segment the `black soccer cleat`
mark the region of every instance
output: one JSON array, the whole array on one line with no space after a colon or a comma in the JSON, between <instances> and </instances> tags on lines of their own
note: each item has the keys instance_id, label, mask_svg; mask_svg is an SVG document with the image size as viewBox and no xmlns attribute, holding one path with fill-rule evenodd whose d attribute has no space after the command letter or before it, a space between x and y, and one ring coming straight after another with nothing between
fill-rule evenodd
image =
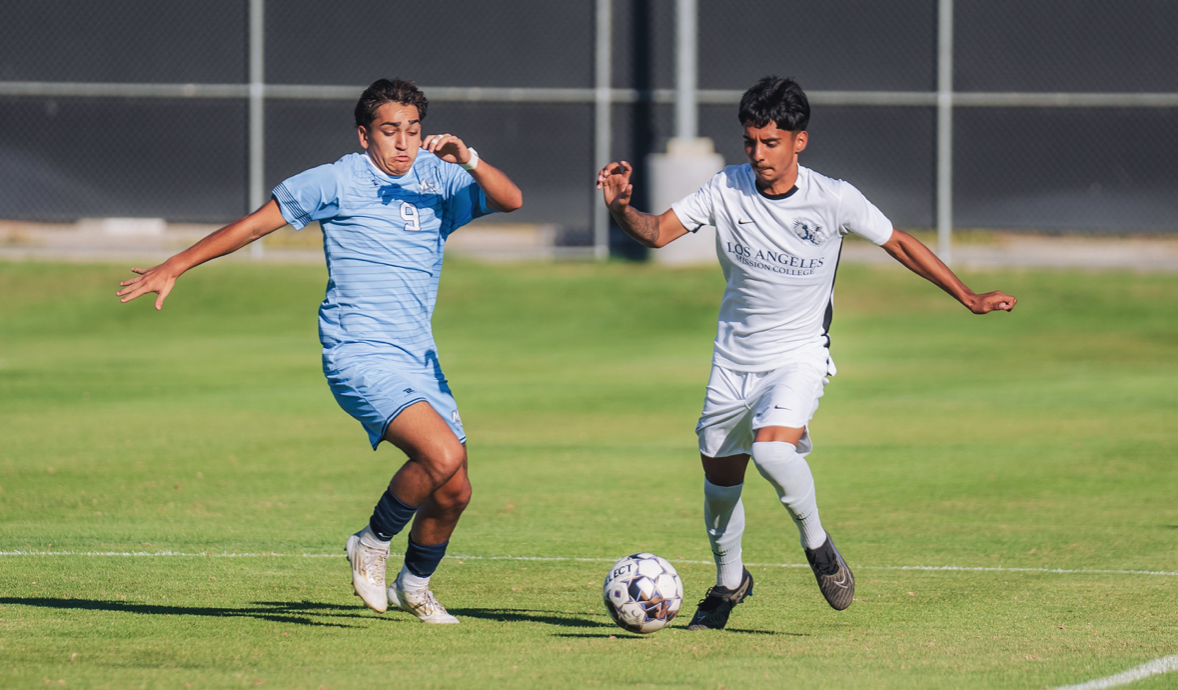
<instances>
[{"instance_id":1,"label":"black soccer cleat","mask_svg":"<svg viewBox=\"0 0 1178 690\"><path fill-rule=\"evenodd\" d=\"M817 580L820 590L830 606L836 610L844 610L852 604L854 592L854 577L849 567L833 543L831 536L827 532L825 542L815 550L805 549L805 554Z\"/></svg>"},{"instance_id":2,"label":"black soccer cleat","mask_svg":"<svg viewBox=\"0 0 1178 690\"><path fill-rule=\"evenodd\" d=\"M704 598L699 602L698 607L686 629L690 630L719 630L725 627L732 609L747 597L753 595L753 578L747 569L743 569L741 581L737 588L731 589L717 585L709 588Z\"/></svg>"}]
</instances>

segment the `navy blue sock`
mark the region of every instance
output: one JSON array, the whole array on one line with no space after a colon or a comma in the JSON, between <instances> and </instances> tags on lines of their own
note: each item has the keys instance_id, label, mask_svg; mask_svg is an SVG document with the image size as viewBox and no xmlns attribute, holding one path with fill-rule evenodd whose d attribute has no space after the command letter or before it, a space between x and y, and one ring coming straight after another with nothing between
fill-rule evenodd
<instances>
[{"instance_id":1,"label":"navy blue sock","mask_svg":"<svg viewBox=\"0 0 1178 690\"><path fill-rule=\"evenodd\" d=\"M370 519L370 527L380 540L387 541L400 532L413 517L417 509L404 503L390 492L386 490L377 504Z\"/></svg>"},{"instance_id":2,"label":"navy blue sock","mask_svg":"<svg viewBox=\"0 0 1178 690\"><path fill-rule=\"evenodd\" d=\"M424 546L418 544L410 537L408 541L404 564L409 571L419 577L429 577L435 572L447 549L448 541L440 544Z\"/></svg>"}]
</instances>

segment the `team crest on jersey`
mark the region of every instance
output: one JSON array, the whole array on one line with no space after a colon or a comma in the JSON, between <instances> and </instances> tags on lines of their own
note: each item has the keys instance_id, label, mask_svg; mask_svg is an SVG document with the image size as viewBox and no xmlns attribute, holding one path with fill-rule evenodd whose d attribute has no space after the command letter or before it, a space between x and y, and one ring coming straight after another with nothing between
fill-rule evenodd
<instances>
[{"instance_id":1,"label":"team crest on jersey","mask_svg":"<svg viewBox=\"0 0 1178 690\"><path fill-rule=\"evenodd\" d=\"M432 193L437 194L438 190L432 181L428 180L424 180L419 183L418 194Z\"/></svg>"},{"instance_id":2,"label":"team crest on jersey","mask_svg":"<svg viewBox=\"0 0 1178 690\"><path fill-rule=\"evenodd\" d=\"M792 227L793 231L801 240L809 242L816 246L823 244L827 238L822 227L817 223L813 221L805 219L798 219L793 222Z\"/></svg>"}]
</instances>

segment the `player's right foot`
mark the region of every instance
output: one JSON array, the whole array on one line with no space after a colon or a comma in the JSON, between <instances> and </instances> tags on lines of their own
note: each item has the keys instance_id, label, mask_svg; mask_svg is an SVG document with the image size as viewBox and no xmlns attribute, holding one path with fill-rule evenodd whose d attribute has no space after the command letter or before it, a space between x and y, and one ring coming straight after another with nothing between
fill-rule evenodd
<instances>
[{"instance_id":1,"label":"player's right foot","mask_svg":"<svg viewBox=\"0 0 1178 690\"><path fill-rule=\"evenodd\" d=\"M412 613L418 617L423 623L432 624L458 624L460 620L448 613L428 588L414 591L408 591L401 588L399 578L388 588L387 597L392 604L401 610Z\"/></svg>"},{"instance_id":2,"label":"player's right foot","mask_svg":"<svg viewBox=\"0 0 1178 690\"><path fill-rule=\"evenodd\" d=\"M366 526L363 530L349 537L346 544L347 557L351 565L353 586L356 594L362 599L366 606L379 613L384 613L388 607L385 580L386 561L389 554L389 546L386 542L383 548L366 544L378 541L372 533L370 527ZM367 540L361 539L367 535Z\"/></svg>"},{"instance_id":3,"label":"player's right foot","mask_svg":"<svg viewBox=\"0 0 1178 690\"><path fill-rule=\"evenodd\" d=\"M843 610L850 606L853 600L855 582L852 572L834 545L831 537L827 531L825 542L815 550L805 549L805 554L817 580L820 590L830 606L836 610Z\"/></svg>"},{"instance_id":4,"label":"player's right foot","mask_svg":"<svg viewBox=\"0 0 1178 690\"><path fill-rule=\"evenodd\" d=\"M753 595L753 578L747 569L743 569L741 583L734 589L717 585L710 588L707 592L704 599L699 602L697 610L687 628L689 630L719 630L725 627L732 609L743 601L745 597Z\"/></svg>"}]
</instances>

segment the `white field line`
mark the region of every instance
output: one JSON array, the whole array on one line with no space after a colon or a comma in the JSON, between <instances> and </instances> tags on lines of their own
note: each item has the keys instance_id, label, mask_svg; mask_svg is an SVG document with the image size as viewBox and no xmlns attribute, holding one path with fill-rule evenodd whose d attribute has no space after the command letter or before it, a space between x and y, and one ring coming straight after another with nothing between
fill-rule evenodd
<instances>
[{"instance_id":1,"label":"white field line","mask_svg":"<svg viewBox=\"0 0 1178 690\"><path fill-rule=\"evenodd\" d=\"M158 551L154 552L136 551L80 552L70 551L0 551L0 556L127 557L182 557L237 558L288 557L305 558L343 558L342 549L340 553L314 553L286 554L274 552L253 552L239 553ZM1105 574L1178 576L1178 571L1120 570L1114 569L1075 569L1012 567L991 566L987 567L914 565L908 566L882 566L856 565L857 570L995 572L1045 573L1056 574ZM484 556L460 554L450 554L446 557L458 560L496 560L552 562L616 562L615 558L602 558L523 556ZM746 563L747 566L793 568L809 568L808 564L788 563ZM674 563L712 565L712 561L680 559L666 559ZM389 554L394 557L404 554Z\"/></svg>"},{"instance_id":2,"label":"white field line","mask_svg":"<svg viewBox=\"0 0 1178 690\"><path fill-rule=\"evenodd\" d=\"M1061 687L1056 690L1098 690L1128 684L1155 675L1178 671L1178 655L1156 659L1127 671L1104 678L1092 680L1079 684Z\"/></svg>"}]
</instances>

